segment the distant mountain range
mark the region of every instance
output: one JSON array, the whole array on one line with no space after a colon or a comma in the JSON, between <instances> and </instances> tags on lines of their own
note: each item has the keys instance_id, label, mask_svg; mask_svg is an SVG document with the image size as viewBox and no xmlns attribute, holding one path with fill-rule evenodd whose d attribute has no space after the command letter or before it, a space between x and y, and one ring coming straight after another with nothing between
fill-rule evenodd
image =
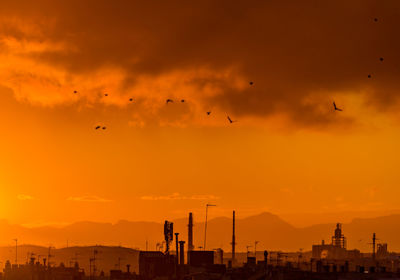
<instances>
[{"instance_id":1,"label":"distant mountain range","mask_svg":"<svg viewBox=\"0 0 400 280\"><path fill-rule=\"evenodd\" d=\"M80 222L62 227L45 227L29 228L0 221L0 230L1 234L0 245L13 245L13 239L17 238L21 244L34 244L46 246L52 245L58 247L90 245L96 244L146 249L146 241L149 250L154 250L157 243L163 241L163 224L152 222L140 222L120 221L114 224L108 223ZM236 220L236 239L238 251L245 251L247 245L254 245L254 241L259 240L258 249L297 251L302 248L306 251L311 250L312 244L318 244L323 239L329 243L336 224L320 224L302 228L294 227L277 216L270 213L264 213ZM355 219L349 223L343 224L343 231L348 241L348 248L356 248L366 252L370 252L372 234L376 232L379 242L387 243L390 251L400 251L400 214L372 218ZM225 217L218 217L208 221L207 240L207 249L222 248L226 251L230 251L230 244L232 236L232 219ZM195 247L203 246L204 236L204 223L198 223L195 219L194 234ZM174 231L181 233L180 238L187 241L187 218L175 220Z\"/></svg>"}]
</instances>

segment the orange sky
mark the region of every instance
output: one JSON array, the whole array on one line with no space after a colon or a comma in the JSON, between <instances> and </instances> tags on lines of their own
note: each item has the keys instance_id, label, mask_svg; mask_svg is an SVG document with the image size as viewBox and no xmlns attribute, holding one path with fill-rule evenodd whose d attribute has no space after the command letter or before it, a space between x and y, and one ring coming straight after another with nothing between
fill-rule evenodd
<instances>
[{"instance_id":1,"label":"orange sky","mask_svg":"<svg viewBox=\"0 0 400 280\"><path fill-rule=\"evenodd\" d=\"M173 1L167 5L162 1L80 1L52 1L5 0L0 3L0 117L2 135L0 139L0 219L30 225L67 223L76 221L159 220L185 216L189 210L201 216L208 201L217 204L210 215L229 215L234 208L243 216L266 211L289 217L289 213L365 211L386 212L397 208L400 129L398 110L399 40L395 33L400 25L400 20L396 14L400 7L397 1L352 1L306 1L300 5L298 1L254 1L245 5L238 1ZM345 112L333 112L333 99ZM108 126L105 131L94 130L95 125ZM164 105L167 97L175 100L174 104ZM229 125L227 115L238 122Z\"/></svg>"}]
</instances>

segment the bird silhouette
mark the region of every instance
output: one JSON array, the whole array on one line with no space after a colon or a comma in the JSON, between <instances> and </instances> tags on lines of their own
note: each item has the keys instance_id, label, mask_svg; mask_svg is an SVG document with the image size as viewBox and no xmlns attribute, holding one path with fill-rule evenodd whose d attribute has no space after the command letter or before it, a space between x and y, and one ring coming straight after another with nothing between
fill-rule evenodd
<instances>
[{"instance_id":1,"label":"bird silhouette","mask_svg":"<svg viewBox=\"0 0 400 280\"><path fill-rule=\"evenodd\" d=\"M102 127L100 126L96 126L95 129L97 130Z\"/></svg>"},{"instance_id":2,"label":"bird silhouette","mask_svg":"<svg viewBox=\"0 0 400 280\"><path fill-rule=\"evenodd\" d=\"M74 94L77 94L77 92L78 91L74 90Z\"/></svg>"},{"instance_id":3,"label":"bird silhouette","mask_svg":"<svg viewBox=\"0 0 400 280\"><path fill-rule=\"evenodd\" d=\"M211 114L211 111L209 111L205 113L207 113L207 115L209 115Z\"/></svg>"},{"instance_id":4,"label":"bird silhouette","mask_svg":"<svg viewBox=\"0 0 400 280\"><path fill-rule=\"evenodd\" d=\"M171 99L167 99L166 101L166 105L167 104L171 102L172 104L173 100Z\"/></svg>"},{"instance_id":5,"label":"bird silhouette","mask_svg":"<svg viewBox=\"0 0 400 280\"><path fill-rule=\"evenodd\" d=\"M249 84L252 85L255 83L252 81L250 81Z\"/></svg>"},{"instance_id":6,"label":"bird silhouette","mask_svg":"<svg viewBox=\"0 0 400 280\"><path fill-rule=\"evenodd\" d=\"M130 98L129 101L132 102L133 100L133 98Z\"/></svg>"},{"instance_id":7,"label":"bird silhouette","mask_svg":"<svg viewBox=\"0 0 400 280\"><path fill-rule=\"evenodd\" d=\"M183 99L180 101L183 103L186 101Z\"/></svg>"},{"instance_id":8,"label":"bird silhouette","mask_svg":"<svg viewBox=\"0 0 400 280\"><path fill-rule=\"evenodd\" d=\"M377 22L378 20L378 18L374 18L374 21Z\"/></svg>"},{"instance_id":9,"label":"bird silhouette","mask_svg":"<svg viewBox=\"0 0 400 280\"><path fill-rule=\"evenodd\" d=\"M369 78L371 78L373 76L369 74L368 77Z\"/></svg>"},{"instance_id":10,"label":"bird silhouette","mask_svg":"<svg viewBox=\"0 0 400 280\"><path fill-rule=\"evenodd\" d=\"M378 59L382 62L385 60L383 59L385 58L381 57Z\"/></svg>"},{"instance_id":11,"label":"bird silhouette","mask_svg":"<svg viewBox=\"0 0 400 280\"><path fill-rule=\"evenodd\" d=\"M228 121L232 124L233 123L237 121L232 120L228 115L227 117Z\"/></svg>"},{"instance_id":12,"label":"bird silhouette","mask_svg":"<svg viewBox=\"0 0 400 280\"><path fill-rule=\"evenodd\" d=\"M337 107L335 102L333 102L334 110L337 111L343 111L343 110Z\"/></svg>"},{"instance_id":13,"label":"bird silhouette","mask_svg":"<svg viewBox=\"0 0 400 280\"><path fill-rule=\"evenodd\" d=\"M102 127L103 130L107 129L105 128L107 127Z\"/></svg>"},{"instance_id":14,"label":"bird silhouette","mask_svg":"<svg viewBox=\"0 0 400 280\"><path fill-rule=\"evenodd\" d=\"M107 97L108 95L108 93L106 93L103 95Z\"/></svg>"}]
</instances>

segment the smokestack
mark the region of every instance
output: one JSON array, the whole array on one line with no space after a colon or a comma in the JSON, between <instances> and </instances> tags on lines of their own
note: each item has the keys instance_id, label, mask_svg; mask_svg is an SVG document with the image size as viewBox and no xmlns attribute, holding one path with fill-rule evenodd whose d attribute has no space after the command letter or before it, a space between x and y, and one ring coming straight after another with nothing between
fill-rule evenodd
<instances>
[{"instance_id":1,"label":"smokestack","mask_svg":"<svg viewBox=\"0 0 400 280\"><path fill-rule=\"evenodd\" d=\"M191 212L189 214L188 234L188 251L192 251L194 250L193 239L193 216Z\"/></svg>"},{"instance_id":2,"label":"smokestack","mask_svg":"<svg viewBox=\"0 0 400 280\"><path fill-rule=\"evenodd\" d=\"M184 265L185 264L184 257L184 247L185 241L179 241L180 249L180 265Z\"/></svg>"},{"instance_id":3,"label":"smokestack","mask_svg":"<svg viewBox=\"0 0 400 280\"><path fill-rule=\"evenodd\" d=\"M178 248L179 241L179 237L178 239L179 233L175 233L176 249L176 265L180 264L179 263L179 246Z\"/></svg>"},{"instance_id":4,"label":"smokestack","mask_svg":"<svg viewBox=\"0 0 400 280\"><path fill-rule=\"evenodd\" d=\"M234 265L235 261L235 244L236 246L235 237L235 211L233 211L233 224L232 241L232 266Z\"/></svg>"}]
</instances>

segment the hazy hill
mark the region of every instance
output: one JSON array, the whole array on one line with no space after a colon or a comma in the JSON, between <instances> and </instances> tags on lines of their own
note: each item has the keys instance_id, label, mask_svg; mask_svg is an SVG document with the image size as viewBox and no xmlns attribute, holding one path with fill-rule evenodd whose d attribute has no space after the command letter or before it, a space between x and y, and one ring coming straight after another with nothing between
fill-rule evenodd
<instances>
[{"instance_id":1,"label":"hazy hill","mask_svg":"<svg viewBox=\"0 0 400 280\"><path fill-rule=\"evenodd\" d=\"M1 238L0 245L13 245L13 238L18 238L21 243L30 244L37 244L47 246L66 247L67 243L71 246L93 245L98 244L104 245L121 246L145 249L147 240L148 250L154 250L157 243L163 240L163 223L119 221L115 224L107 223L81 222L72 224L61 228L49 227L28 228L9 224L3 221L0 225ZM254 245L255 240L259 241L258 249L281 250L295 251L301 249L310 250L312 244L320 243L322 239L330 242L336 224L322 224L301 228L294 227L281 219L277 216L269 213L264 213L237 220L236 239L239 251L244 251L247 245ZM400 215L391 215L377 218L356 219L349 223L343 225L343 230L348 239L348 248L358 248L364 251L370 251L371 234L375 231L381 242L388 242L390 250L400 251ZM226 250L230 250L230 244L232 236L232 219L224 216L208 220L207 249L222 247ZM203 246L204 236L204 223L196 223L195 216L194 238L196 247ZM180 239L187 240L187 218L175 220L175 232L181 232Z\"/></svg>"}]
</instances>

